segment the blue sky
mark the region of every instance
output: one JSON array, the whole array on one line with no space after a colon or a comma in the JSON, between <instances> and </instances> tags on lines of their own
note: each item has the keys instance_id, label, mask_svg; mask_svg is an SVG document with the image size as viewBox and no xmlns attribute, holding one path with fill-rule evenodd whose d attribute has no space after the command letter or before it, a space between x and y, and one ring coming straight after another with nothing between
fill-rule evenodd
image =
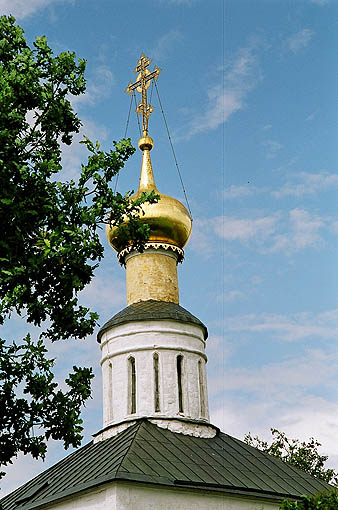
<instances>
[{"instance_id":1,"label":"blue sky","mask_svg":"<svg viewBox=\"0 0 338 510\"><path fill-rule=\"evenodd\" d=\"M338 4L335 0L224 0L153 0L116 2L103 0L0 0L0 14L13 12L31 42L35 36L45 34L54 51L72 50L87 60L87 94L73 103L83 121L82 133L99 140L108 149L112 141L124 136L129 103L125 90L142 51L162 69L158 85L194 218L192 239L186 249L186 258L179 270L181 304L208 325L208 374L211 420L224 431L242 439L248 431L268 438L270 427L277 427L293 437L308 439L311 435L323 443L322 452L330 455L330 464L338 470L338 399L337 395L338 355L337 249L338 229L337 206L337 48ZM58 357L57 371L60 382L74 363L95 366L94 396L84 412L86 441L101 427L101 388L98 345L94 336L83 342L70 341L51 346L51 354ZM125 274L107 243L105 258L92 285L82 295L83 302L100 312L101 324L125 306ZM155 142L152 158L158 190L184 200L156 97L149 131ZM62 445L52 442L45 464L20 456L2 483L5 493L64 456ZM138 150L119 177L119 191L137 188L141 157ZM64 152L64 176L75 177L85 153L77 142ZM15 319L2 330L2 336L21 338L27 327ZM136 118L132 115L128 134L136 145L138 137Z\"/></svg>"}]
</instances>

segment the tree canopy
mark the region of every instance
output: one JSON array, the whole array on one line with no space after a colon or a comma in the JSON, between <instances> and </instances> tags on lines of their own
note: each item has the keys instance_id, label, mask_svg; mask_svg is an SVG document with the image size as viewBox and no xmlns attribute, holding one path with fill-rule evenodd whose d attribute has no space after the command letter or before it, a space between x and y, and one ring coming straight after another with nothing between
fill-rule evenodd
<instances>
[{"instance_id":1,"label":"tree canopy","mask_svg":"<svg viewBox=\"0 0 338 510\"><path fill-rule=\"evenodd\" d=\"M320 455L318 448L322 444L311 437L308 442L302 442L297 439L289 439L284 432L271 428L272 439L270 443L261 439L257 436L253 436L249 433L245 436L244 441L248 444L280 459L334 486L331 491L320 493L313 496L303 495L300 500L296 501L292 500L284 500L280 506L280 510L338 510L338 473L333 469L329 468L325 468L325 464L328 459L327 455Z\"/></svg>"},{"instance_id":2,"label":"tree canopy","mask_svg":"<svg viewBox=\"0 0 338 510\"><path fill-rule=\"evenodd\" d=\"M249 433L245 436L244 441L248 444L276 457L312 475L313 476L333 485L338 485L338 473L333 469L329 468L325 468L325 464L328 459L327 455L320 455L318 448L322 444L313 438L310 438L308 442L301 442L297 439L289 439L284 432L271 428L272 440L270 444L266 441L261 440L258 436L253 436Z\"/></svg>"},{"instance_id":3,"label":"tree canopy","mask_svg":"<svg viewBox=\"0 0 338 510\"><path fill-rule=\"evenodd\" d=\"M2 231L0 238L0 327L14 312L39 329L37 342L28 335L21 339L16 337L0 339L0 464L7 465L20 451L42 458L46 451L48 437L63 440L65 447L79 445L82 432L80 410L90 393L91 369L75 367L66 381L70 389L61 392L54 379L53 360L48 359L43 337L53 341L71 338L83 338L92 333L97 323L98 314L79 304L78 292L90 283L103 254L99 233L108 216L110 223L124 229L122 222L128 219L128 237L141 250L149 234L148 226L140 223L137 218L143 201L156 201L154 193L146 194L134 202L130 201L131 192L124 194L114 193L110 185L113 176L117 174L134 150L129 139L113 143L113 148L106 152L86 137L82 142L88 148L88 159L79 169L77 180L58 181L58 174L62 169L62 144L71 145L74 134L79 132L82 123L72 107L71 98L85 92L86 83L84 76L86 61L69 52L53 53L44 36L36 38L31 48L27 43L22 28L17 25L13 17L0 16L0 218Z\"/></svg>"},{"instance_id":4,"label":"tree canopy","mask_svg":"<svg viewBox=\"0 0 338 510\"><path fill-rule=\"evenodd\" d=\"M280 510L337 510L338 506L338 493L335 489L327 493L320 493L312 497L304 495L299 501L284 500L280 506Z\"/></svg>"}]
</instances>

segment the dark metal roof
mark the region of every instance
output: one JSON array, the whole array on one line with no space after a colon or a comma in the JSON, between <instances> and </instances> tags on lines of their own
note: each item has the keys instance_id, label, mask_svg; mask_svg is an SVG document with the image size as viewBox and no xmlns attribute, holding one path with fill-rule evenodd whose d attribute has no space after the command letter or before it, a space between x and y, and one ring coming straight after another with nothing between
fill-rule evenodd
<instances>
[{"instance_id":1,"label":"dark metal roof","mask_svg":"<svg viewBox=\"0 0 338 510\"><path fill-rule=\"evenodd\" d=\"M206 326L197 318L188 311L179 305L171 302L158 301L154 300L148 300L132 304L125 308L110 319L99 331L97 337L99 343L103 334L113 326L129 322L148 320L173 320L185 323L195 324L203 328L204 336L206 340L208 333Z\"/></svg>"},{"instance_id":2,"label":"dark metal roof","mask_svg":"<svg viewBox=\"0 0 338 510\"><path fill-rule=\"evenodd\" d=\"M29 510L108 482L120 480L174 487L211 490L231 494L280 500L286 497L298 498L303 494L311 495L329 488L327 484L303 472L224 433L218 433L214 438L206 439L179 434L160 428L143 418L116 436L95 444L91 442L2 499L3 510Z\"/></svg>"}]
</instances>

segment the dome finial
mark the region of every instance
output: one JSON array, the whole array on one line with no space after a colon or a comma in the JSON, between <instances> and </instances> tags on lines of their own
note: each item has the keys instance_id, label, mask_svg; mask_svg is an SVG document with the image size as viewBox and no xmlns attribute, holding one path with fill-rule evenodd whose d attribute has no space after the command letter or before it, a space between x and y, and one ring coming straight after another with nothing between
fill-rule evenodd
<instances>
[{"instance_id":1,"label":"dome finial","mask_svg":"<svg viewBox=\"0 0 338 510\"><path fill-rule=\"evenodd\" d=\"M147 89L150 85L152 79L158 80L159 75L161 70L156 65L151 73L148 68L151 63L151 59L142 54L138 62L134 72L138 74L135 82L133 83L130 81L125 91L129 94L129 95L133 93L135 89L141 94L141 101L136 108L136 112L142 116L143 130L143 137L148 137L148 120L154 108L148 103L147 94Z\"/></svg>"},{"instance_id":2,"label":"dome finial","mask_svg":"<svg viewBox=\"0 0 338 510\"><path fill-rule=\"evenodd\" d=\"M153 142L152 138L148 136L144 136L139 139L138 146L143 152L142 164L139 185L138 193L154 190L154 191L158 192L155 183L152 166L150 155L150 151L153 147Z\"/></svg>"}]
</instances>

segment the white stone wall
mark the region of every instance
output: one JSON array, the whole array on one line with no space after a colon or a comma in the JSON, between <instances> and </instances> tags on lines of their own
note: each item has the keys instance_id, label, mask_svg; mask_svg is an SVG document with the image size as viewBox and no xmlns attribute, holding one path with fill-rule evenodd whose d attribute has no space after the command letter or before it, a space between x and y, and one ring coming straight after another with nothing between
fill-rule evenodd
<instances>
[{"instance_id":1,"label":"white stone wall","mask_svg":"<svg viewBox=\"0 0 338 510\"><path fill-rule=\"evenodd\" d=\"M186 489L159 487L135 483L116 482L106 484L97 489L70 497L58 503L43 506L43 510L278 510L280 505L275 502L267 502L235 496L222 495L209 491L198 490L194 491Z\"/></svg>"},{"instance_id":2,"label":"white stone wall","mask_svg":"<svg viewBox=\"0 0 338 510\"><path fill-rule=\"evenodd\" d=\"M113 510L117 510L118 508L116 501L116 497L117 487L116 483L111 483L80 493L79 493L64 499L59 502L52 503L41 507L42 510Z\"/></svg>"},{"instance_id":3,"label":"white stone wall","mask_svg":"<svg viewBox=\"0 0 338 510\"><path fill-rule=\"evenodd\" d=\"M135 484L119 484L116 496L117 510L278 510L280 505L276 503L265 502L216 494L212 492L199 490L195 491L190 490L159 487L143 486Z\"/></svg>"},{"instance_id":4,"label":"white stone wall","mask_svg":"<svg viewBox=\"0 0 338 510\"><path fill-rule=\"evenodd\" d=\"M103 384L103 427L129 419L137 417L179 417L200 420L209 421L207 395L205 342L202 328L197 325L189 324L168 320L152 320L133 322L116 326L105 332L101 339ZM128 360L130 356L134 356L136 371L136 413L130 414L130 378L128 374ZM158 353L159 361L159 385L160 411L155 413L154 398L154 353ZM177 372L177 355L183 355L182 376L183 412L179 412ZM201 410L201 395L199 371L199 362L201 362L205 409Z\"/></svg>"}]
</instances>

